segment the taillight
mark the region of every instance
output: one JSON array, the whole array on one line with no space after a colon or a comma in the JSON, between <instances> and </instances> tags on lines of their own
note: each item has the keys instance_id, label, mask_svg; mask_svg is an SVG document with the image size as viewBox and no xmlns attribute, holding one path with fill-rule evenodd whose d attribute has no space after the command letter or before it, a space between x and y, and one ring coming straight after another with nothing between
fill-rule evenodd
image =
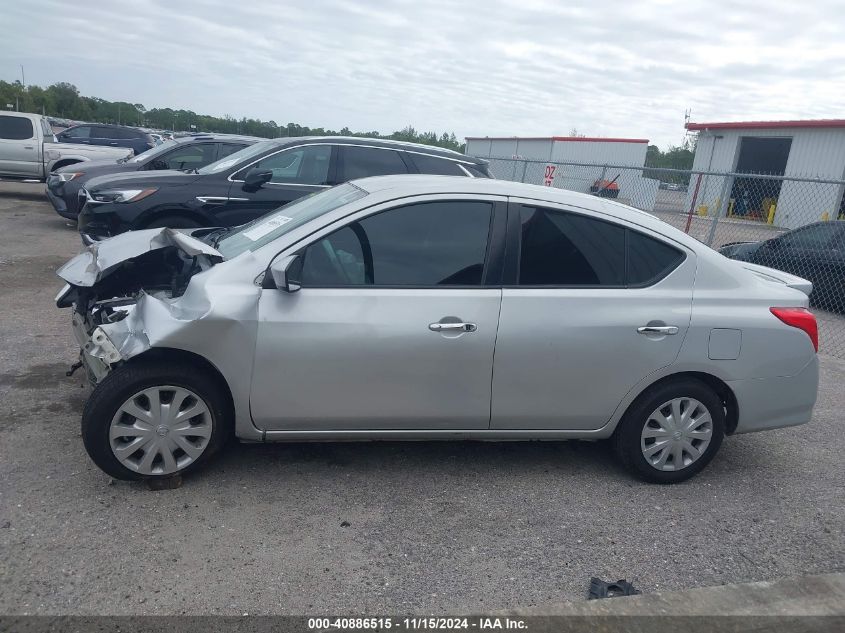
<instances>
[{"instance_id":1,"label":"taillight","mask_svg":"<svg viewBox=\"0 0 845 633\"><path fill-rule=\"evenodd\" d=\"M787 325L803 330L810 338L817 353L818 351L818 330L816 318L810 311L802 307L771 307L770 312Z\"/></svg>"}]
</instances>

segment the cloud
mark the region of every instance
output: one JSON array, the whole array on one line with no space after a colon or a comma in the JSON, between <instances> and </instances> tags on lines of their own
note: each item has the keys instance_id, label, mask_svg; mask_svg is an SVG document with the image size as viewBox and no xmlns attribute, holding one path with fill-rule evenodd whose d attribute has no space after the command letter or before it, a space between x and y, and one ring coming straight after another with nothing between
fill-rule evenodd
<instances>
[{"instance_id":1,"label":"cloud","mask_svg":"<svg viewBox=\"0 0 845 633\"><path fill-rule=\"evenodd\" d=\"M62 0L33 0L4 7L3 45L0 51L0 79L13 80L23 63L29 82L43 85L68 80L85 94L158 106L174 106L209 114L246 116L341 129L392 131L408 124L425 130L453 131L458 135L565 135L573 126L590 135L645 137L663 146L682 141L684 109L691 108L694 120L842 117L845 110L845 21L818 17L839 15L839 1L817 0L811 9L791 0L760 0L738 3L607 0L603 2L524 0L517 2L390 1L316 0L282 3L260 0L239 4L217 0L190 3L165 0L78 1L71 10Z\"/></svg>"}]
</instances>

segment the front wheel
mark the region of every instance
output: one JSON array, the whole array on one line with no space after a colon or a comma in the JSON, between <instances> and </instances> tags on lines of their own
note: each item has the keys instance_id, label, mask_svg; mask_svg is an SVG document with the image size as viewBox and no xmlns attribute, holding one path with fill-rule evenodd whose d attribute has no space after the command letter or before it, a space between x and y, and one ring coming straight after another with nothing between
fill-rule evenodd
<instances>
[{"instance_id":1,"label":"front wheel","mask_svg":"<svg viewBox=\"0 0 845 633\"><path fill-rule=\"evenodd\" d=\"M613 438L614 448L622 464L638 478L655 483L675 483L687 480L699 472L712 460L722 443L725 427L725 412L720 398L709 386L695 379L683 379L663 384L645 392L626 412Z\"/></svg>"},{"instance_id":2,"label":"front wheel","mask_svg":"<svg viewBox=\"0 0 845 633\"><path fill-rule=\"evenodd\" d=\"M85 405L82 418L82 435L86 450L95 464L112 477L125 480L160 478L186 473L201 467L219 452L232 433L232 414L219 379L187 365L178 363L150 362L124 365L107 376L94 390Z\"/></svg>"}]
</instances>

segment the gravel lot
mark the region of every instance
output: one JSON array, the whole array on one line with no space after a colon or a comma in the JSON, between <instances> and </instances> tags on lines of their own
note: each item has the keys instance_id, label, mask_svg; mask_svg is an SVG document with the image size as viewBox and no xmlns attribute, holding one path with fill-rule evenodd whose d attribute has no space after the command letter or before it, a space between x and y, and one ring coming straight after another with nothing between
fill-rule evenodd
<instances>
[{"instance_id":1,"label":"gravel lot","mask_svg":"<svg viewBox=\"0 0 845 633\"><path fill-rule=\"evenodd\" d=\"M671 488L636 483L618 468L603 445L583 443L405 443L233 446L220 461L176 490L153 492L142 485L113 482L90 463L80 442L79 415L88 391L81 372L68 379L63 373L76 358L67 312L56 309L52 300L61 285L53 271L81 248L76 232L43 201L7 197L0 200L0 613L84 614L193 613L411 613L478 612L542 605L584 598L590 577L627 578L648 592L845 570L844 361L824 356L820 397L812 424L801 428L730 438L709 468L694 480Z\"/></svg>"}]
</instances>

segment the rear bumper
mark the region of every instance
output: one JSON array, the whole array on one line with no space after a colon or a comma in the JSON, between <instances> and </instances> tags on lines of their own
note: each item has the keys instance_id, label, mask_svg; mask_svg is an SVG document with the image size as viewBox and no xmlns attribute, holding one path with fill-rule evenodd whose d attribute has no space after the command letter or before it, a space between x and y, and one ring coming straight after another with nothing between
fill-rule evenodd
<instances>
[{"instance_id":1,"label":"rear bumper","mask_svg":"<svg viewBox=\"0 0 845 633\"><path fill-rule=\"evenodd\" d=\"M739 434L773 429L804 424L810 421L817 396L819 377L819 359L815 354L812 360L797 374L787 377L776 377L731 381L727 383L733 391L737 399L739 414L738 424L735 433Z\"/></svg>"}]
</instances>

